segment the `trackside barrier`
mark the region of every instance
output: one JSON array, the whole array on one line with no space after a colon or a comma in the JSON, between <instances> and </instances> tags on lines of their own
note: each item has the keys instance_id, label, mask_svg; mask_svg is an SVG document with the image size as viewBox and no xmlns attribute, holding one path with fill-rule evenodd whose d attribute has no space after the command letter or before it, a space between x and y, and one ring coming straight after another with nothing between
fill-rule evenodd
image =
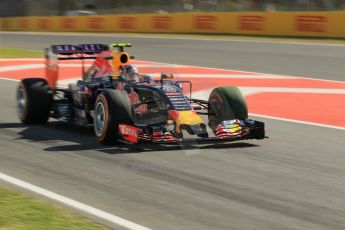
<instances>
[{"instance_id":1,"label":"trackside barrier","mask_svg":"<svg viewBox=\"0 0 345 230\"><path fill-rule=\"evenodd\" d=\"M163 14L139 14L117 15L82 16L66 17L62 16L46 17L22 17L0 18L0 29L3 31L43 31L66 32L128 32L167 33L187 33L220 34L259 35L286 36L321 37L345 38L345 11L335 11L333 12L250 12L230 13L226 12L222 13L185 13Z\"/></svg>"}]
</instances>

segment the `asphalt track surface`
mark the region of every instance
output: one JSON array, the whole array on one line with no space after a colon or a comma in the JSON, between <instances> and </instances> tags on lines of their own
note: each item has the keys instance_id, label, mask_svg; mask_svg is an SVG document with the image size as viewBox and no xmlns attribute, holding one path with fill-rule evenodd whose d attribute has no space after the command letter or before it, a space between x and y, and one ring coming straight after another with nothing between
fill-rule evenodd
<instances>
[{"instance_id":1,"label":"asphalt track surface","mask_svg":"<svg viewBox=\"0 0 345 230\"><path fill-rule=\"evenodd\" d=\"M296 76L301 77L309 77L344 81L345 45L319 45L292 43L241 41L207 40L175 39L163 39L150 37L142 38L120 36L117 34L113 35L107 34L103 36L87 36L75 34L71 36L63 35L37 35L18 33L1 33L0 46L42 50L52 44L104 43L108 44L121 41L133 43L134 47L130 51L135 54L137 59L141 60L201 66L249 71Z\"/></svg>"},{"instance_id":2,"label":"asphalt track surface","mask_svg":"<svg viewBox=\"0 0 345 230\"><path fill-rule=\"evenodd\" d=\"M260 118L267 123L267 133L271 139L216 145L192 145L170 146L143 145L139 146L103 146L96 143L92 130L72 127L53 121L45 126L26 126L19 123L16 117L14 94L17 82L0 80L0 93L1 113L0 120L0 172L4 173L135 222L144 226L155 229L345 229L345 132L340 130ZM299 76L312 76L326 79L343 80L345 48L341 46L297 45L287 44L202 41L163 39L127 38L126 41L141 45L132 49L139 59L173 63L228 68L279 74L295 74ZM40 49L52 43L113 42L112 38L52 36L22 36L1 34L1 46ZM109 227L117 227L104 222Z\"/></svg>"}]
</instances>

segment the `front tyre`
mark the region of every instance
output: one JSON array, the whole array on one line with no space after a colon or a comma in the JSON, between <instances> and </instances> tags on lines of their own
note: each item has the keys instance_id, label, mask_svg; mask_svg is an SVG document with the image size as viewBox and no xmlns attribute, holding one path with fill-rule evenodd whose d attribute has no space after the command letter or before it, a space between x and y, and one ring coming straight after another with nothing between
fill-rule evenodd
<instances>
[{"instance_id":1,"label":"front tyre","mask_svg":"<svg viewBox=\"0 0 345 230\"><path fill-rule=\"evenodd\" d=\"M129 99L128 95L125 91L115 90L106 90L98 95L95 103L94 112L94 131L97 139L100 143L105 144L113 144L120 139L119 130L119 124L127 124L132 125L133 121L131 109L131 103Z\"/></svg>"},{"instance_id":2,"label":"front tyre","mask_svg":"<svg viewBox=\"0 0 345 230\"><path fill-rule=\"evenodd\" d=\"M48 83L45 79L39 78L30 78L21 80L17 88L16 94L17 108L17 113L18 117L22 123L27 124L42 124L46 123L50 115L51 107L52 102L53 98L51 93L49 93L49 88Z\"/></svg>"},{"instance_id":3,"label":"front tyre","mask_svg":"<svg viewBox=\"0 0 345 230\"><path fill-rule=\"evenodd\" d=\"M248 118L248 111L246 101L238 87L230 86L220 87L214 89L211 93L209 97L208 104L209 124L210 128L214 129L221 122L227 120L232 120L236 119L243 120Z\"/></svg>"}]
</instances>

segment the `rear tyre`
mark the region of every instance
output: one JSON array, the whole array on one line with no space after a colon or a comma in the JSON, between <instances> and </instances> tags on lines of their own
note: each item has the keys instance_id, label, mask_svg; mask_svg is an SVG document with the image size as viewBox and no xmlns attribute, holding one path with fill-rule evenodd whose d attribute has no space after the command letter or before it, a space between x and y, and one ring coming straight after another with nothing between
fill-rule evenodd
<instances>
[{"instance_id":1,"label":"rear tyre","mask_svg":"<svg viewBox=\"0 0 345 230\"><path fill-rule=\"evenodd\" d=\"M131 103L127 93L125 91L115 90L107 90L98 95L95 103L94 112L94 129L96 137L99 142L103 144L114 144L120 138L119 131L119 124L126 124L133 125L133 119L131 109Z\"/></svg>"},{"instance_id":2,"label":"rear tyre","mask_svg":"<svg viewBox=\"0 0 345 230\"><path fill-rule=\"evenodd\" d=\"M208 104L208 110L209 124L210 128L215 129L218 124L223 121L228 120L240 119L240 120L248 118L248 111L246 102L241 92L237 87L231 86L227 86L225 87L219 87L214 89L211 93L209 97Z\"/></svg>"},{"instance_id":3,"label":"rear tyre","mask_svg":"<svg viewBox=\"0 0 345 230\"><path fill-rule=\"evenodd\" d=\"M18 117L22 123L27 124L43 124L47 122L50 115L51 107L53 98L51 93L49 93L49 88L48 83L45 79L39 78L29 78L21 80L17 88L16 96L17 102L17 113Z\"/></svg>"}]
</instances>

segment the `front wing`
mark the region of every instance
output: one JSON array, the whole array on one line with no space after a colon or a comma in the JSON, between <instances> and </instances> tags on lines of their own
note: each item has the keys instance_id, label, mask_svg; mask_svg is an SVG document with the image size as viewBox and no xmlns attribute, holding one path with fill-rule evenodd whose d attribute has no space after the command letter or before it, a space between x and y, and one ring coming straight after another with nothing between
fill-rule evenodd
<instances>
[{"instance_id":1,"label":"front wing","mask_svg":"<svg viewBox=\"0 0 345 230\"><path fill-rule=\"evenodd\" d=\"M121 141L132 144L150 142L148 143L167 144L186 143L190 142L195 143L213 143L230 142L242 140L257 139L263 139L268 137L265 134L265 124L262 122L248 119L243 121L236 120L223 122L215 128L215 136L209 137L192 137L180 138L174 137L170 132L161 129L153 128L152 132L144 132L142 127L137 127L124 124L121 124L120 135L123 139Z\"/></svg>"}]
</instances>

